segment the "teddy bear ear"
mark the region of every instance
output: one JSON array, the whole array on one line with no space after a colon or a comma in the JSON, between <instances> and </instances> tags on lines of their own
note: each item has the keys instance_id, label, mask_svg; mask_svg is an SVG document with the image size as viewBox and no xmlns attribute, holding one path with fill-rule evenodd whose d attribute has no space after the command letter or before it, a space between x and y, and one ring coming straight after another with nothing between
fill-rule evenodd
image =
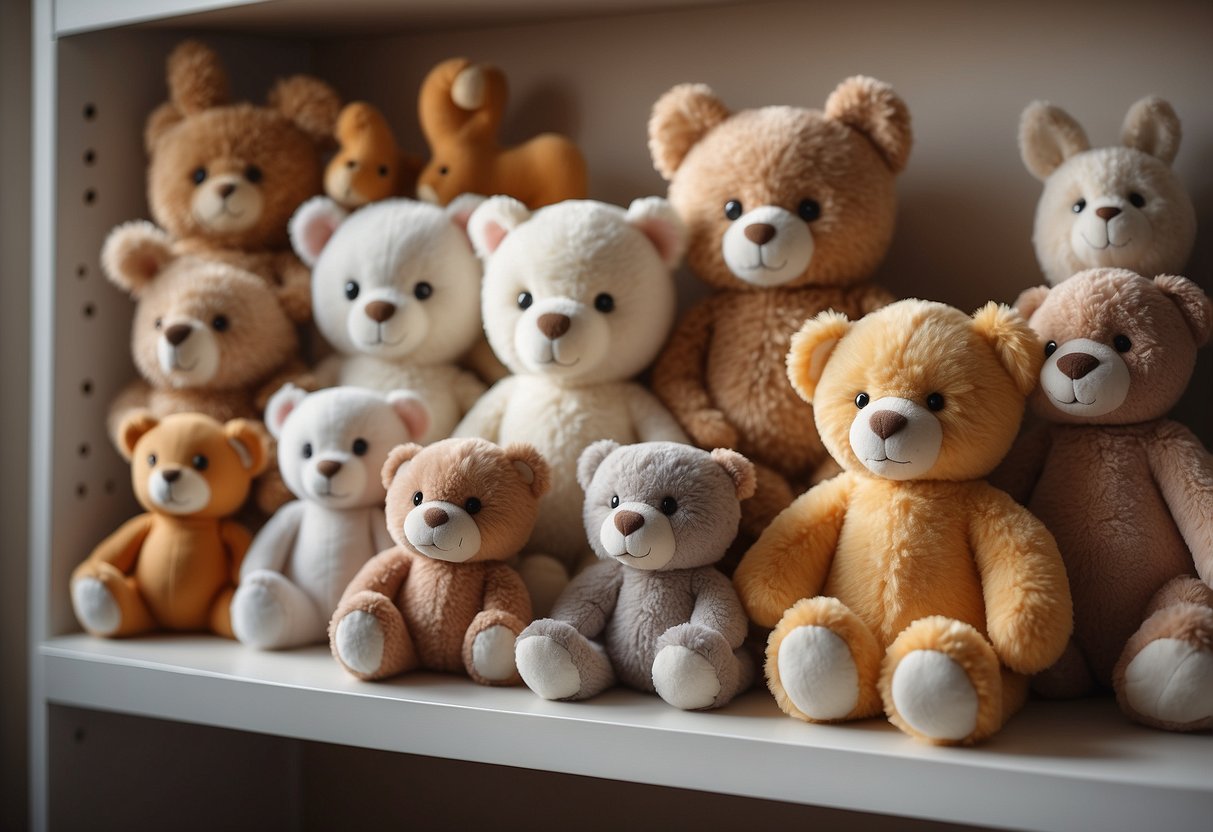
<instances>
[{"instance_id":1,"label":"teddy bear ear","mask_svg":"<svg viewBox=\"0 0 1213 832\"><path fill-rule=\"evenodd\" d=\"M468 233L477 254L486 259L495 253L508 234L530 218L531 213L522 202L509 196L499 195L488 199L472 212L468 222Z\"/></svg>"},{"instance_id":2,"label":"teddy bear ear","mask_svg":"<svg viewBox=\"0 0 1213 832\"><path fill-rule=\"evenodd\" d=\"M340 225L349 216L348 212L329 197L315 196L303 203L292 216L288 224L288 233L292 247L298 257L309 267L313 267L327 244Z\"/></svg>"},{"instance_id":3,"label":"teddy bear ear","mask_svg":"<svg viewBox=\"0 0 1213 832\"><path fill-rule=\"evenodd\" d=\"M537 449L527 443L510 443L504 447L504 453L514 469L536 498L543 496L550 489L550 469L547 462Z\"/></svg>"},{"instance_id":4,"label":"teddy bear ear","mask_svg":"<svg viewBox=\"0 0 1213 832\"><path fill-rule=\"evenodd\" d=\"M1090 148L1089 141L1081 125L1065 111L1044 101L1033 101L1021 114L1018 139L1022 159L1027 169L1039 180L1044 181L1067 159Z\"/></svg>"},{"instance_id":5,"label":"teddy bear ear","mask_svg":"<svg viewBox=\"0 0 1213 832\"><path fill-rule=\"evenodd\" d=\"M1182 135L1180 120L1170 103L1155 96L1149 96L1134 103L1127 112L1122 129L1122 141L1125 146L1136 149L1159 159L1168 165L1172 163L1178 152Z\"/></svg>"},{"instance_id":6,"label":"teddy bear ear","mask_svg":"<svg viewBox=\"0 0 1213 832\"><path fill-rule=\"evenodd\" d=\"M487 198L481 194L465 193L458 196L443 209L454 225L466 236L468 232L470 218L477 208L485 202Z\"/></svg>"},{"instance_id":7,"label":"teddy bear ear","mask_svg":"<svg viewBox=\"0 0 1213 832\"><path fill-rule=\"evenodd\" d=\"M622 445L617 442L605 439L596 441L585 448L579 456L577 466L577 480L583 491L588 489L595 473L606 458Z\"/></svg>"},{"instance_id":8,"label":"teddy bear ear","mask_svg":"<svg viewBox=\"0 0 1213 832\"><path fill-rule=\"evenodd\" d=\"M665 198L653 196L634 199L626 212L626 221L639 230L652 242L666 266L671 269L677 267L685 251L687 240L687 232L684 224L672 206Z\"/></svg>"},{"instance_id":9,"label":"teddy bear ear","mask_svg":"<svg viewBox=\"0 0 1213 832\"><path fill-rule=\"evenodd\" d=\"M994 302L990 302L973 314L972 329L992 347L995 355L1022 395L1027 396L1036 388L1040 370L1044 360L1038 337L1020 314L1010 307Z\"/></svg>"},{"instance_id":10,"label":"teddy bear ear","mask_svg":"<svg viewBox=\"0 0 1213 832\"><path fill-rule=\"evenodd\" d=\"M385 489L390 489L396 474L401 467L419 454L424 449L421 445L414 443L405 443L395 447L390 451L381 471L381 480Z\"/></svg>"},{"instance_id":11,"label":"teddy bear ear","mask_svg":"<svg viewBox=\"0 0 1213 832\"><path fill-rule=\"evenodd\" d=\"M670 89L654 104L648 125L650 155L656 169L666 181L671 181L692 147L704 138L706 134L731 116L730 111L708 86L701 84L681 84Z\"/></svg>"},{"instance_id":12,"label":"teddy bear ear","mask_svg":"<svg viewBox=\"0 0 1213 832\"><path fill-rule=\"evenodd\" d=\"M1013 305L1014 310L1022 316L1025 321L1030 319L1033 314L1042 306L1050 292L1050 287L1045 284L1027 289L1020 293Z\"/></svg>"},{"instance_id":13,"label":"teddy bear ear","mask_svg":"<svg viewBox=\"0 0 1213 832\"><path fill-rule=\"evenodd\" d=\"M135 447L140 439L159 424L159 420L148 411L144 409L138 409L126 415L122 420L118 428L119 450L124 459L129 462L132 458Z\"/></svg>"},{"instance_id":14,"label":"teddy bear ear","mask_svg":"<svg viewBox=\"0 0 1213 832\"><path fill-rule=\"evenodd\" d=\"M200 42L188 39L177 46L167 60L167 78L171 103L181 115L188 116L229 102L228 78L216 52Z\"/></svg>"},{"instance_id":15,"label":"teddy bear ear","mask_svg":"<svg viewBox=\"0 0 1213 832\"><path fill-rule=\"evenodd\" d=\"M138 220L119 225L109 233L102 248L101 263L103 271L110 281L137 298L168 265L176 259L169 235L148 221Z\"/></svg>"},{"instance_id":16,"label":"teddy bear ear","mask_svg":"<svg viewBox=\"0 0 1213 832\"><path fill-rule=\"evenodd\" d=\"M248 419L233 419L223 424L223 431L229 444L235 451L242 465L251 477L256 477L266 470L269 462L269 452L270 442L261 423Z\"/></svg>"},{"instance_id":17,"label":"teddy bear ear","mask_svg":"<svg viewBox=\"0 0 1213 832\"><path fill-rule=\"evenodd\" d=\"M1171 275L1161 275L1154 278L1154 285L1179 307L1198 347L1207 343L1213 335L1213 302L1196 283L1184 277Z\"/></svg>"},{"instance_id":18,"label":"teddy bear ear","mask_svg":"<svg viewBox=\"0 0 1213 832\"><path fill-rule=\"evenodd\" d=\"M828 360L834 349L850 329L852 323L844 314L831 310L825 310L803 324L800 330L793 336L787 358L787 375L793 387L804 400L811 404L816 387L821 378Z\"/></svg>"},{"instance_id":19,"label":"teddy bear ear","mask_svg":"<svg viewBox=\"0 0 1213 832\"><path fill-rule=\"evenodd\" d=\"M878 149L890 169L895 173L901 172L906 166L912 145L911 117L907 106L889 84L867 76L853 76L841 82L828 97L824 110L827 117L843 123L867 137Z\"/></svg>"},{"instance_id":20,"label":"teddy bear ear","mask_svg":"<svg viewBox=\"0 0 1213 832\"><path fill-rule=\"evenodd\" d=\"M171 128L182 121L184 117L174 104L170 102L159 105L149 116L144 127L144 145L146 153L150 156L154 151L156 146L161 137Z\"/></svg>"},{"instance_id":21,"label":"teddy bear ear","mask_svg":"<svg viewBox=\"0 0 1213 832\"><path fill-rule=\"evenodd\" d=\"M755 493L757 485L756 478L756 470L754 464L741 454L731 449L718 448L711 451L711 456L714 461L721 466L733 481L738 500L748 499Z\"/></svg>"},{"instance_id":22,"label":"teddy bear ear","mask_svg":"<svg viewBox=\"0 0 1213 832\"><path fill-rule=\"evenodd\" d=\"M417 440L424 436L429 429L431 422L431 413L430 409L422 397L411 391L405 390L395 390L387 393L387 400L403 423L412 439Z\"/></svg>"},{"instance_id":23,"label":"teddy bear ear","mask_svg":"<svg viewBox=\"0 0 1213 832\"><path fill-rule=\"evenodd\" d=\"M306 391L292 383L288 382L278 389L271 397L265 408L265 425L274 439L280 439L286 422L290 414L294 411L307 395Z\"/></svg>"},{"instance_id":24,"label":"teddy bear ear","mask_svg":"<svg viewBox=\"0 0 1213 832\"><path fill-rule=\"evenodd\" d=\"M277 81L271 90L268 99L269 106L283 114L318 145L324 147L332 143L341 107L341 101L335 90L325 82L306 75L296 75Z\"/></svg>"}]
</instances>

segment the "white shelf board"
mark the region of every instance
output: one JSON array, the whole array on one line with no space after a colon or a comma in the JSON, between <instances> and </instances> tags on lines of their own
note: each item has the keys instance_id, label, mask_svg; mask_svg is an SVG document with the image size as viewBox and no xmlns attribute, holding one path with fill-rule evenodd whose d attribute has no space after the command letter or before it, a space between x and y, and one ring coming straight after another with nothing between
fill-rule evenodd
<instances>
[{"instance_id":1,"label":"white shelf board","mask_svg":"<svg viewBox=\"0 0 1213 832\"><path fill-rule=\"evenodd\" d=\"M754 690L720 711L686 714L654 697L619 689L582 703L547 703L524 688L483 688L457 676L414 674L384 683L362 683L342 672L323 647L283 653L263 653L222 639L200 636L164 636L116 642L75 635L51 639L39 648L46 695L50 702L323 742L885 814L1008 828L1051 830L1209 829L1213 811L1213 736L1154 732L1123 720L1110 700L1031 704L992 741L977 748L937 748L915 742L880 719L840 726L808 725L782 715L765 689Z\"/></svg>"}]
</instances>

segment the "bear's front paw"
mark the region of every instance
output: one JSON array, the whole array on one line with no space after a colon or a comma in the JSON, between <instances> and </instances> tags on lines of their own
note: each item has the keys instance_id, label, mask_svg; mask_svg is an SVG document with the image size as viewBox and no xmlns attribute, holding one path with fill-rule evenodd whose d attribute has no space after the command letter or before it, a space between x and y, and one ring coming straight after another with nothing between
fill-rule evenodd
<instances>
[{"instance_id":1,"label":"bear's front paw","mask_svg":"<svg viewBox=\"0 0 1213 832\"><path fill-rule=\"evenodd\" d=\"M1129 708L1154 723L1160 723L1165 727L1182 729L1192 724L1199 724L1213 718L1213 652L1188 641L1175 638L1159 638L1146 645L1128 664L1124 672L1122 695Z\"/></svg>"},{"instance_id":2,"label":"bear's front paw","mask_svg":"<svg viewBox=\"0 0 1213 832\"><path fill-rule=\"evenodd\" d=\"M715 668L706 657L684 646L672 644L662 648L656 655L652 669L652 678L657 694L670 705L686 710L696 710L711 707L719 695L722 687Z\"/></svg>"},{"instance_id":3,"label":"bear's front paw","mask_svg":"<svg viewBox=\"0 0 1213 832\"><path fill-rule=\"evenodd\" d=\"M95 635L108 636L117 631L121 623L121 611L116 600L102 581L94 577L81 577L71 583L71 600L76 617L85 630Z\"/></svg>"},{"instance_id":4,"label":"bear's front paw","mask_svg":"<svg viewBox=\"0 0 1213 832\"><path fill-rule=\"evenodd\" d=\"M517 641L515 648L515 660L518 672L528 688L544 699L553 700L569 699L577 695L581 688L580 675L568 649L548 635L528 635L524 633Z\"/></svg>"},{"instance_id":5,"label":"bear's front paw","mask_svg":"<svg viewBox=\"0 0 1213 832\"><path fill-rule=\"evenodd\" d=\"M385 643L383 628L374 615L360 610L355 610L346 615L338 622L333 639L333 648L342 664L356 674L372 676L379 670L383 659Z\"/></svg>"},{"instance_id":6,"label":"bear's front paw","mask_svg":"<svg viewBox=\"0 0 1213 832\"><path fill-rule=\"evenodd\" d=\"M721 411L713 409L703 409L692 413L688 416L685 427L687 432L697 446L708 449L721 448L736 448L739 440L736 428L729 423Z\"/></svg>"},{"instance_id":7,"label":"bear's front paw","mask_svg":"<svg viewBox=\"0 0 1213 832\"><path fill-rule=\"evenodd\" d=\"M481 677L489 681L503 681L511 678L515 672L514 649L516 634L503 625L494 625L477 634L474 638L472 646L472 664L475 671Z\"/></svg>"}]
</instances>

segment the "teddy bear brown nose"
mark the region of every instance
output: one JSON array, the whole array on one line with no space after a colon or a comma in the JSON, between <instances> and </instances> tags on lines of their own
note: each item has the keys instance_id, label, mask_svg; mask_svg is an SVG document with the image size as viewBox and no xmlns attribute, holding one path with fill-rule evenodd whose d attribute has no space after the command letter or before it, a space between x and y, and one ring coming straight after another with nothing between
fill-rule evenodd
<instances>
[{"instance_id":1,"label":"teddy bear brown nose","mask_svg":"<svg viewBox=\"0 0 1213 832\"><path fill-rule=\"evenodd\" d=\"M1101 364L1098 359L1086 353L1076 352L1065 355L1057 360L1057 366L1066 376L1073 380L1077 380L1082 378Z\"/></svg>"},{"instance_id":2,"label":"teddy bear brown nose","mask_svg":"<svg viewBox=\"0 0 1213 832\"><path fill-rule=\"evenodd\" d=\"M1095 212L1098 217L1107 221L1117 216L1122 213L1120 208L1108 206L1098 208Z\"/></svg>"},{"instance_id":3,"label":"teddy bear brown nose","mask_svg":"<svg viewBox=\"0 0 1213 832\"><path fill-rule=\"evenodd\" d=\"M181 469L166 469L161 472L161 474L164 480L169 483L174 483L181 477Z\"/></svg>"},{"instance_id":4,"label":"teddy bear brown nose","mask_svg":"<svg viewBox=\"0 0 1213 832\"><path fill-rule=\"evenodd\" d=\"M424 522L431 528L436 528L445 524L450 520L449 515L445 510L434 507L426 509L423 515Z\"/></svg>"},{"instance_id":5,"label":"teddy bear brown nose","mask_svg":"<svg viewBox=\"0 0 1213 832\"><path fill-rule=\"evenodd\" d=\"M747 226L744 230L744 235L752 242L760 246L768 242L776 236L777 230L774 226L766 223L754 223Z\"/></svg>"},{"instance_id":6,"label":"teddy bear brown nose","mask_svg":"<svg viewBox=\"0 0 1213 832\"><path fill-rule=\"evenodd\" d=\"M171 345L178 346L186 340L190 336L192 329L189 325L183 324L176 324L169 327L165 332L165 337Z\"/></svg>"},{"instance_id":7,"label":"teddy bear brown nose","mask_svg":"<svg viewBox=\"0 0 1213 832\"><path fill-rule=\"evenodd\" d=\"M537 322L537 326L544 335L551 340L555 340L565 334L569 329L571 325L571 320L567 315L552 313L546 313L539 316Z\"/></svg>"},{"instance_id":8,"label":"teddy bear brown nose","mask_svg":"<svg viewBox=\"0 0 1213 832\"><path fill-rule=\"evenodd\" d=\"M630 535L644 526L645 521L643 516L639 513L627 510L616 512L614 519L614 525L625 537Z\"/></svg>"},{"instance_id":9,"label":"teddy bear brown nose","mask_svg":"<svg viewBox=\"0 0 1213 832\"><path fill-rule=\"evenodd\" d=\"M337 474L343 467L341 462L327 459L317 463L317 470L324 478L331 478Z\"/></svg>"},{"instance_id":10,"label":"teddy bear brown nose","mask_svg":"<svg viewBox=\"0 0 1213 832\"><path fill-rule=\"evenodd\" d=\"M908 419L901 414L890 410L884 410L873 414L869 420L870 427L880 438L886 439L895 434L908 424Z\"/></svg>"},{"instance_id":11,"label":"teddy bear brown nose","mask_svg":"<svg viewBox=\"0 0 1213 832\"><path fill-rule=\"evenodd\" d=\"M367 316L378 323L382 323L390 319L394 314L397 308L394 304L384 301L372 301L366 305L365 312Z\"/></svg>"},{"instance_id":12,"label":"teddy bear brown nose","mask_svg":"<svg viewBox=\"0 0 1213 832\"><path fill-rule=\"evenodd\" d=\"M218 191L222 199L225 199L235 192L236 188L236 185L232 183L225 183L219 187Z\"/></svg>"}]
</instances>

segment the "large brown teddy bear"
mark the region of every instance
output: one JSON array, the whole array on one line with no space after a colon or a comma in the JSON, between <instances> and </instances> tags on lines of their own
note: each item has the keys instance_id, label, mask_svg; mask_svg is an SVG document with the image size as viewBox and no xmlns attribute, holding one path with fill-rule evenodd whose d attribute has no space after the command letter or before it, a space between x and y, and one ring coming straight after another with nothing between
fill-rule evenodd
<instances>
[{"instance_id":1,"label":"large brown teddy bear","mask_svg":"<svg viewBox=\"0 0 1213 832\"><path fill-rule=\"evenodd\" d=\"M942 304L906 299L853 322L832 311L810 320L793 340L787 376L811 403L822 439L845 472L805 493L775 519L738 566L734 582L751 619L773 629L766 651L766 678L781 708L790 715L813 722L852 720L884 712L903 731L935 743L971 743L993 734L1026 698L1026 675L1045 669L1062 654L1071 631L1071 601L1061 557L1047 529L1007 495L983 481L1012 446L1043 358L1029 326L1010 309L991 303L971 317Z\"/></svg>"},{"instance_id":2,"label":"large brown teddy bear","mask_svg":"<svg viewBox=\"0 0 1213 832\"><path fill-rule=\"evenodd\" d=\"M514 640L532 619L530 598L519 574L504 561L517 555L528 539L537 516L539 498L549 489L549 466L534 448L520 442L501 447L483 439L445 439L424 448L411 443L394 448L383 468L388 532L397 545L369 560L348 586L328 628L333 654L345 669L361 679L381 679L416 668L465 673L481 685L509 685L521 682L514 661Z\"/></svg>"},{"instance_id":3,"label":"large brown teddy bear","mask_svg":"<svg viewBox=\"0 0 1213 832\"><path fill-rule=\"evenodd\" d=\"M854 77L841 82L821 110L771 106L732 114L706 85L680 85L656 102L649 127L650 149L656 169L670 182L669 198L689 229L688 264L703 281L720 290L688 311L655 367L652 387L698 446L735 448L758 465L758 492L743 507L742 531L753 537L809 483L829 457L812 426L812 410L788 384L784 365L791 337L805 320L828 308L856 318L891 301L889 293L867 282L891 243L895 216L895 175L905 167L912 141L908 109L888 85L870 78Z\"/></svg>"},{"instance_id":4,"label":"large brown teddy bear","mask_svg":"<svg viewBox=\"0 0 1213 832\"><path fill-rule=\"evenodd\" d=\"M121 447L131 466L134 495L147 512L130 520L103 541L71 575L71 598L78 621L92 634L114 637L129 636L155 629L195 631L206 630L231 638L230 603L251 538L246 528L228 518L243 505L253 479L268 461L268 439L258 424L238 419L222 424L201 414L178 414L160 421L141 413L122 424Z\"/></svg>"},{"instance_id":5,"label":"large brown teddy bear","mask_svg":"<svg viewBox=\"0 0 1213 832\"><path fill-rule=\"evenodd\" d=\"M430 149L431 158L417 179L417 198L444 206L463 193L513 196L532 210L564 200L586 198L588 191L586 164L581 152L568 138L552 133L540 134L517 146L502 149L497 139L508 95L506 77L500 69L457 57L436 65L424 79L419 96L420 124Z\"/></svg>"},{"instance_id":6,"label":"large brown teddy bear","mask_svg":"<svg viewBox=\"0 0 1213 832\"><path fill-rule=\"evenodd\" d=\"M322 151L330 144L341 103L334 91L321 81L302 75L279 80L269 94L269 106L262 107L247 103L229 103L227 77L214 51L195 41L185 41L174 50L166 63L170 100L148 116L144 142L149 156L148 199L153 218L177 241L177 251L221 259L287 287L298 317L310 308L309 273L289 249L286 225L297 206L322 190Z\"/></svg>"},{"instance_id":7,"label":"large brown teddy bear","mask_svg":"<svg viewBox=\"0 0 1213 832\"><path fill-rule=\"evenodd\" d=\"M1071 582L1075 608L1075 635L1061 661L1035 680L1040 693L1063 698L1112 687L1125 714L1141 723L1171 730L1199 730L1213 727L1213 459L1190 430L1164 417L1183 393L1194 367L1197 349L1213 335L1213 304L1195 283L1176 275L1148 279L1124 269L1103 268L1081 272L1053 289L1041 287L1024 292L1017 304L1039 336L1045 362L1030 406L1045 424L1024 436L1001 470L1000 482L1046 524L1057 539Z\"/></svg>"}]
</instances>

